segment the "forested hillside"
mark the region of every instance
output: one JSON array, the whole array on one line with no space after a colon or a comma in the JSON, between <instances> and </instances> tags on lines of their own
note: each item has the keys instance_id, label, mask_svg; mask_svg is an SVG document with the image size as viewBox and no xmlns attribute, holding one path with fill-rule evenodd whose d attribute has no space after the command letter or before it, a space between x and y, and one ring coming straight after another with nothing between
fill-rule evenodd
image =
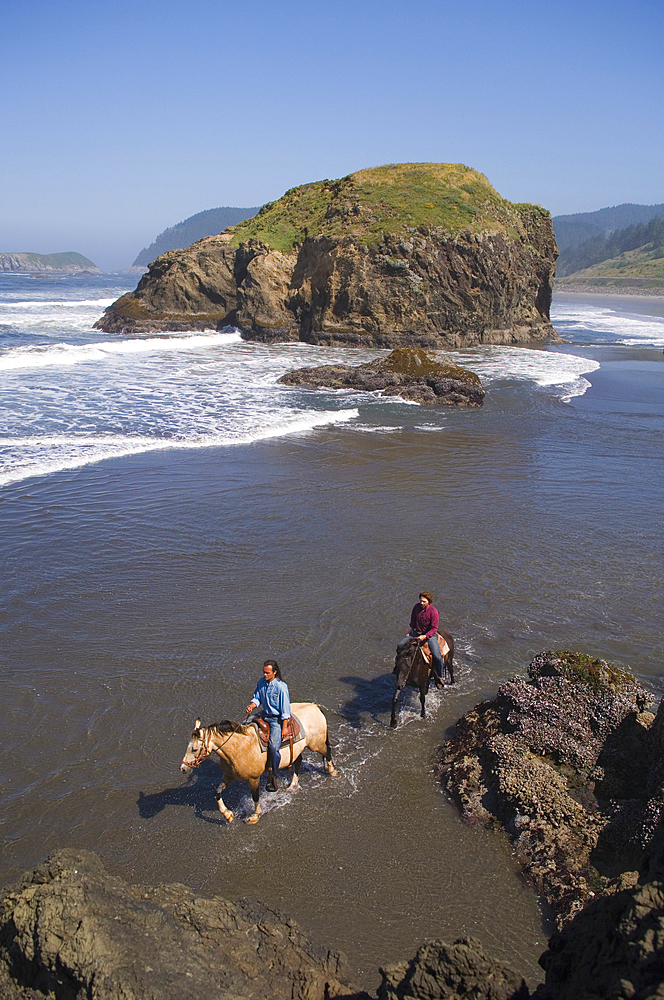
<instances>
[{"instance_id":1,"label":"forested hillside","mask_svg":"<svg viewBox=\"0 0 664 1000\"><path fill-rule=\"evenodd\" d=\"M200 212L161 233L149 247L142 250L135 260L133 266L141 266L145 267L159 256L171 249L184 248L207 236L220 233L228 226L237 224L256 214L258 207L245 208L221 207Z\"/></svg>"},{"instance_id":2,"label":"forested hillside","mask_svg":"<svg viewBox=\"0 0 664 1000\"><path fill-rule=\"evenodd\" d=\"M594 236L602 235L606 236L611 232L641 223L646 225L654 216L664 217L664 204L644 205L626 203L591 212L554 216L552 220L557 243L563 258L569 248L577 246Z\"/></svg>"},{"instance_id":3,"label":"forested hillside","mask_svg":"<svg viewBox=\"0 0 664 1000\"><path fill-rule=\"evenodd\" d=\"M557 277L564 277L600 263L618 257L624 253L644 248L648 259L658 259L664 257L664 219L658 215L645 224L630 225L623 229L613 231L608 236L602 233L593 236L575 247L570 248L561 254L557 268Z\"/></svg>"}]
</instances>

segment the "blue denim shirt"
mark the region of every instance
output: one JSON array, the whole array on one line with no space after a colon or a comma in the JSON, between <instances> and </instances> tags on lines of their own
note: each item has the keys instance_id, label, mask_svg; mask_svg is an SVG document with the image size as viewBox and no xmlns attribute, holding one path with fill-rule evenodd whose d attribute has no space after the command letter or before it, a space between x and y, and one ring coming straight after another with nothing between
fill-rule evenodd
<instances>
[{"instance_id":1,"label":"blue denim shirt","mask_svg":"<svg viewBox=\"0 0 664 1000\"><path fill-rule=\"evenodd\" d=\"M269 683L262 676L257 685L252 700L257 706L261 706L267 715L280 716L282 720L290 718L291 712L289 693L288 687L285 682L276 677Z\"/></svg>"}]
</instances>

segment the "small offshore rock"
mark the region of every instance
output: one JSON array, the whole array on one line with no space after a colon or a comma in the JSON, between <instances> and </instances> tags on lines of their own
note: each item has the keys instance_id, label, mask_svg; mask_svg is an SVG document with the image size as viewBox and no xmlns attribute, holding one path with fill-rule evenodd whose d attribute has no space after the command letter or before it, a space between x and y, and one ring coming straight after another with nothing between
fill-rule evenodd
<instances>
[{"instance_id":1,"label":"small offshore rock","mask_svg":"<svg viewBox=\"0 0 664 1000\"><path fill-rule=\"evenodd\" d=\"M387 356L362 365L326 365L293 370L282 376L278 382L287 385L302 385L314 388L349 389L380 393L384 396L396 396L425 405L464 407L479 407L483 405L485 392L480 379L475 373L458 365L446 358L442 359L420 348L397 348Z\"/></svg>"}]
</instances>

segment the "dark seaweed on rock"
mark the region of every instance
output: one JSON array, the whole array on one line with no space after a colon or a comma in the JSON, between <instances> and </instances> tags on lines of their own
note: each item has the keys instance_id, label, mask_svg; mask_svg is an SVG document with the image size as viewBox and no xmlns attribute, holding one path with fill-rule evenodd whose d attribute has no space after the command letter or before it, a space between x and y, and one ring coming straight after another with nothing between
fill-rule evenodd
<instances>
[{"instance_id":1,"label":"dark seaweed on rock","mask_svg":"<svg viewBox=\"0 0 664 1000\"><path fill-rule=\"evenodd\" d=\"M468 820L507 829L523 866L539 895L553 907L559 928L595 895L613 890L626 879L633 881L644 849L651 841L664 804L662 738L664 716L661 707L656 719L646 709L651 696L631 675L585 654L546 651L538 655L529 666L528 679L514 678L501 686L496 697L465 714L448 741L441 747L438 770L442 783Z\"/></svg>"}]
</instances>

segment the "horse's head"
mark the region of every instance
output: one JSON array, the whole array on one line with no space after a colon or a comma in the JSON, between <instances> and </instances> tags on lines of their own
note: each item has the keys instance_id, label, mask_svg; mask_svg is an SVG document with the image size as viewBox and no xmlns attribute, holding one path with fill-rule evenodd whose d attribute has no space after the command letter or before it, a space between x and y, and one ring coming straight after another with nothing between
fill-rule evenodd
<instances>
[{"instance_id":1,"label":"horse's head","mask_svg":"<svg viewBox=\"0 0 664 1000\"><path fill-rule=\"evenodd\" d=\"M394 674L398 674L403 670L409 670L413 665L418 650L420 645L416 637L413 637L408 644L397 650L395 660Z\"/></svg>"},{"instance_id":2,"label":"horse's head","mask_svg":"<svg viewBox=\"0 0 664 1000\"><path fill-rule=\"evenodd\" d=\"M180 769L183 774L189 774L204 759L209 756L210 750L207 746L206 741L207 730L203 727L199 718L197 718L184 756L182 760Z\"/></svg>"}]
</instances>

